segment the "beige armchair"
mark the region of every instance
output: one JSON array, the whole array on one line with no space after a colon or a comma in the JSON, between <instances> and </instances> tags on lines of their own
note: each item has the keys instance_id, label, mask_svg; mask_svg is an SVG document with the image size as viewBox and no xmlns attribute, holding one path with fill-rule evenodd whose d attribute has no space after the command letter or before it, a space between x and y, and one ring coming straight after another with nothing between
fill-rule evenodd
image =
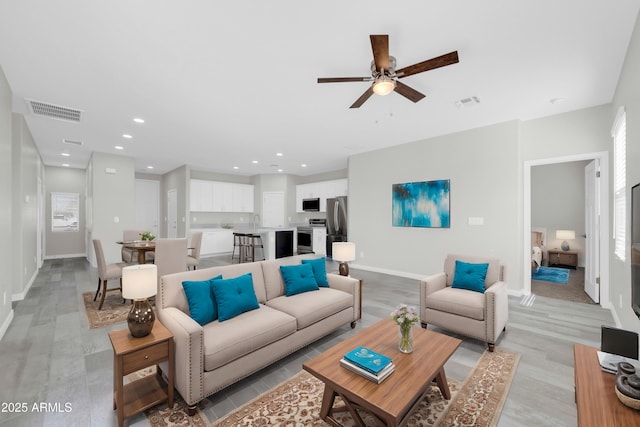
<instances>
[{"instance_id":1,"label":"beige armchair","mask_svg":"<svg viewBox=\"0 0 640 427\"><path fill-rule=\"evenodd\" d=\"M459 255L448 255L445 260L443 272L426 277L420 281L420 319L424 329L429 324L487 342L489 351L493 351L496 343L501 334L505 330L508 317L508 297L506 284L503 280L503 271L498 259ZM479 264L488 263L484 284L485 292L452 287L456 265L456 260L472 264Z\"/></svg>"}]
</instances>

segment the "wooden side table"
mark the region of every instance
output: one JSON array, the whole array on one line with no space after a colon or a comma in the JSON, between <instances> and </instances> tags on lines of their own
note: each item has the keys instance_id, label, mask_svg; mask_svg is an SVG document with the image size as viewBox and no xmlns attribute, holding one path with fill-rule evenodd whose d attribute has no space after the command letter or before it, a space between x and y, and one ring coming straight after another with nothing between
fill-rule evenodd
<instances>
[{"instance_id":1,"label":"wooden side table","mask_svg":"<svg viewBox=\"0 0 640 427\"><path fill-rule=\"evenodd\" d=\"M565 251L560 249L548 249L549 260L548 262L550 267L559 265L570 266L577 270L578 262L578 252L574 250L569 250Z\"/></svg>"},{"instance_id":2,"label":"wooden side table","mask_svg":"<svg viewBox=\"0 0 640 427\"><path fill-rule=\"evenodd\" d=\"M144 337L136 338L131 335L128 329L118 330L110 332L109 336L114 352L114 407L118 412L118 425L123 426L124 419L167 400L169 407L173 407L174 399L174 380L175 372L173 335L157 319L150 334ZM168 385L162 380L160 370L157 366L157 375L149 375L133 381L125 385L122 380L126 375L157 364L163 361L168 361L169 370L168 375Z\"/></svg>"}]
</instances>

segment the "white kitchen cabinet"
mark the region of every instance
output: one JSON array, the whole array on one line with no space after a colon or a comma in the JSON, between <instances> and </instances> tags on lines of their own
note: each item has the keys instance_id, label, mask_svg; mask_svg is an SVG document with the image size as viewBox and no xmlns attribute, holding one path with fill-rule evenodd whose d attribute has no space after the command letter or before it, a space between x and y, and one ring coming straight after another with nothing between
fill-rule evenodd
<instances>
[{"instance_id":1,"label":"white kitchen cabinet","mask_svg":"<svg viewBox=\"0 0 640 427\"><path fill-rule=\"evenodd\" d=\"M312 231L312 250L315 254L320 255L326 255L326 228L322 227L314 227Z\"/></svg>"},{"instance_id":2,"label":"white kitchen cabinet","mask_svg":"<svg viewBox=\"0 0 640 427\"><path fill-rule=\"evenodd\" d=\"M213 182L211 181L192 179L190 182L190 210L196 212L203 212L212 211L213 207L213 193L212 188Z\"/></svg>"},{"instance_id":3,"label":"white kitchen cabinet","mask_svg":"<svg viewBox=\"0 0 640 427\"><path fill-rule=\"evenodd\" d=\"M320 212L326 212L326 199L341 196L346 196L348 192L348 178L334 180L324 181L313 183L301 184L296 186L296 212L300 213L304 212L302 208L302 200L309 198L320 198Z\"/></svg>"},{"instance_id":4,"label":"white kitchen cabinet","mask_svg":"<svg viewBox=\"0 0 640 427\"><path fill-rule=\"evenodd\" d=\"M194 212L234 212L253 213L254 207L254 185L244 184L192 179L190 182L190 210Z\"/></svg>"},{"instance_id":5,"label":"white kitchen cabinet","mask_svg":"<svg viewBox=\"0 0 640 427\"><path fill-rule=\"evenodd\" d=\"M233 184L232 191L233 203L232 201L233 211L236 212L246 212L250 213L254 212L254 186L247 184Z\"/></svg>"},{"instance_id":6,"label":"white kitchen cabinet","mask_svg":"<svg viewBox=\"0 0 640 427\"><path fill-rule=\"evenodd\" d=\"M219 182L213 181L213 212L231 212L233 205L233 190L232 183L223 182Z\"/></svg>"},{"instance_id":7,"label":"white kitchen cabinet","mask_svg":"<svg viewBox=\"0 0 640 427\"><path fill-rule=\"evenodd\" d=\"M201 256L214 255L216 254L231 253L233 249L233 230L229 229L216 229L214 230L191 230L194 231L202 231Z\"/></svg>"}]
</instances>

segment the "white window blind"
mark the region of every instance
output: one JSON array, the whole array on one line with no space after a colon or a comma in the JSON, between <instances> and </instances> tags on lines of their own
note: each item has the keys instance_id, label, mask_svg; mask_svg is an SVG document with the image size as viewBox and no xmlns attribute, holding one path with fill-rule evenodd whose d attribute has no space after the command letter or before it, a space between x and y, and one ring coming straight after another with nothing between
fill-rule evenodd
<instances>
[{"instance_id":1,"label":"white window blind","mask_svg":"<svg viewBox=\"0 0 640 427\"><path fill-rule=\"evenodd\" d=\"M623 108L621 108L616 118L612 132L614 147L614 240L615 238L614 252L621 260L625 260L626 232L626 114Z\"/></svg>"}]
</instances>

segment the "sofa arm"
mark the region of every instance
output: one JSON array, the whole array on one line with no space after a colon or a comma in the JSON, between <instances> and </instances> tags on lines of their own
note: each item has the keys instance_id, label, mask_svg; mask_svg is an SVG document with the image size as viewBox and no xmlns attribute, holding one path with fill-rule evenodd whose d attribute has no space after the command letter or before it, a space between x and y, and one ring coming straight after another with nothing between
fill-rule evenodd
<instances>
[{"instance_id":1,"label":"sofa arm","mask_svg":"<svg viewBox=\"0 0 640 427\"><path fill-rule=\"evenodd\" d=\"M354 322L359 319L361 298L360 295L360 280L349 276L344 276L332 273L327 273L327 277L330 289L331 288L339 290L349 293L353 296L353 320Z\"/></svg>"},{"instance_id":2,"label":"sofa arm","mask_svg":"<svg viewBox=\"0 0 640 427\"><path fill-rule=\"evenodd\" d=\"M442 289L446 287L446 274L443 272L435 274L423 278L420 281L419 288L420 286L420 308L419 312L421 323L426 326L426 300L429 295L438 290Z\"/></svg>"},{"instance_id":3,"label":"sofa arm","mask_svg":"<svg viewBox=\"0 0 640 427\"><path fill-rule=\"evenodd\" d=\"M158 320L173 334L175 349L175 386L187 404L192 406L204 398L204 376L203 356L204 352L203 333L203 328L187 314L174 307L168 307L158 311Z\"/></svg>"},{"instance_id":4,"label":"sofa arm","mask_svg":"<svg viewBox=\"0 0 640 427\"><path fill-rule=\"evenodd\" d=\"M508 319L508 291L506 283L502 281L498 281L485 290L486 325L487 342L495 344L502 331L506 326Z\"/></svg>"}]
</instances>

